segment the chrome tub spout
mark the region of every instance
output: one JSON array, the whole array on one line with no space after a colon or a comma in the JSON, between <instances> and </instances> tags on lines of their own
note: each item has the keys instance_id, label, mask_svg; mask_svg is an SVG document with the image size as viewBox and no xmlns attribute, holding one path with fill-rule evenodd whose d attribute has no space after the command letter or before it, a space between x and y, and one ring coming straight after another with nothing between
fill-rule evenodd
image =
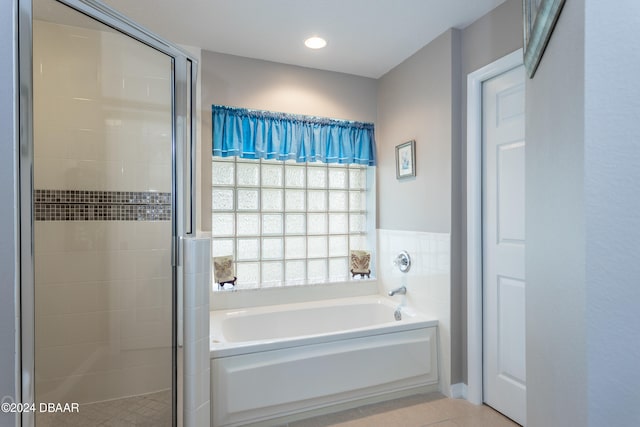
<instances>
[{"instance_id":1,"label":"chrome tub spout","mask_svg":"<svg viewBox=\"0 0 640 427\"><path fill-rule=\"evenodd\" d=\"M401 295L405 295L407 291L406 287L404 286L402 286L398 288L390 291L388 294L389 296L393 296L397 294Z\"/></svg>"}]
</instances>

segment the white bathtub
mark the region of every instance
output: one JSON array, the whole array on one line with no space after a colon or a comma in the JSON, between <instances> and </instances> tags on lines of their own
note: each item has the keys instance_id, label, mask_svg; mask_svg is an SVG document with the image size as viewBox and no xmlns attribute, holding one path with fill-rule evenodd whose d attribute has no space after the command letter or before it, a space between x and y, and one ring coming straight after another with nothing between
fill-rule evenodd
<instances>
[{"instance_id":1,"label":"white bathtub","mask_svg":"<svg viewBox=\"0 0 640 427\"><path fill-rule=\"evenodd\" d=\"M404 308L400 322L393 317L398 303L380 296L371 296L305 303L211 312L211 330L212 419L214 426L234 426L280 417L333 405L394 393L437 383L436 321Z\"/></svg>"}]
</instances>

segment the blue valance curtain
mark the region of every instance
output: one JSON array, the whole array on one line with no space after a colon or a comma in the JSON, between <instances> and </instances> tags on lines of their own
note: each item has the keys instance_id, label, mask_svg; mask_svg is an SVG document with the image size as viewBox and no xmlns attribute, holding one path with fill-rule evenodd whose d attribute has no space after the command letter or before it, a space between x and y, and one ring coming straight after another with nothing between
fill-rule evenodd
<instances>
[{"instance_id":1,"label":"blue valance curtain","mask_svg":"<svg viewBox=\"0 0 640 427\"><path fill-rule=\"evenodd\" d=\"M299 162L347 163L376 166L376 154L373 124L255 110L213 105L212 110L213 138L213 155L221 157L237 156L242 158L259 159L295 160Z\"/></svg>"}]
</instances>

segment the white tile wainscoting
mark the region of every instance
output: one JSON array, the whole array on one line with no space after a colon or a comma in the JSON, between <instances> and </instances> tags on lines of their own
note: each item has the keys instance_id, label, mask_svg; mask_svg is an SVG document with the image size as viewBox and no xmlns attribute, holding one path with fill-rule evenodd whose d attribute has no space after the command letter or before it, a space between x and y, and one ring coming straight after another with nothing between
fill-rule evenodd
<instances>
[{"instance_id":1,"label":"white tile wainscoting","mask_svg":"<svg viewBox=\"0 0 640 427\"><path fill-rule=\"evenodd\" d=\"M210 252L210 237L182 239L184 259L183 266L184 328L184 427L191 427L209 426L210 422L210 368L209 293L211 279Z\"/></svg>"},{"instance_id":2,"label":"white tile wainscoting","mask_svg":"<svg viewBox=\"0 0 640 427\"><path fill-rule=\"evenodd\" d=\"M443 394L451 397L451 315L450 252L450 234L412 231L377 229L378 282L381 292L386 294L391 290L403 285L408 289L406 295L397 295L393 297L400 303L404 303L429 316L438 320L440 387ZM407 251L411 257L412 263L410 271L404 274L392 263L401 250Z\"/></svg>"}]
</instances>

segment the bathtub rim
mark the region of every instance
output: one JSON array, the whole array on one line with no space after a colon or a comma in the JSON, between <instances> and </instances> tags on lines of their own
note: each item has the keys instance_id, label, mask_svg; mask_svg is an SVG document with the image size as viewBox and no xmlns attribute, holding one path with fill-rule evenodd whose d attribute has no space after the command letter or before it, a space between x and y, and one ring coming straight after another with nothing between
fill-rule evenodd
<instances>
[{"instance_id":1,"label":"bathtub rim","mask_svg":"<svg viewBox=\"0 0 640 427\"><path fill-rule=\"evenodd\" d=\"M215 327L222 321L225 316L241 316L249 313L267 313L275 311L286 311L317 307L359 304L367 303L382 304L394 310L400 305L399 301L382 295L361 296L290 304L281 304L230 310L210 310L210 333L209 337L210 351L210 359L235 356L273 350L311 345L370 336L382 335L397 332L438 326L438 320L427 316L404 305L400 306L405 317L400 321L395 321L359 328L342 331L311 335L298 336L289 338L270 339L240 342L224 342L214 331Z\"/></svg>"}]
</instances>

